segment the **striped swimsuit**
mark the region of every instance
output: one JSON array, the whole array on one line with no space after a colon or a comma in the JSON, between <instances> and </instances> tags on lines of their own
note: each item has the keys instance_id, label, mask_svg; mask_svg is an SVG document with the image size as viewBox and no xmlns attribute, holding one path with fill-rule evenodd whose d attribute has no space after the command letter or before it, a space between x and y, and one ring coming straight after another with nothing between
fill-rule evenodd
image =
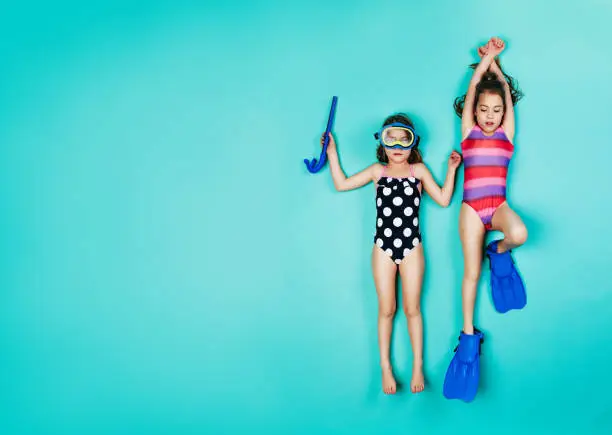
<instances>
[{"instance_id":1,"label":"striped swimsuit","mask_svg":"<svg viewBox=\"0 0 612 435\"><path fill-rule=\"evenodd\" d=\"M487 230L491 230L491 223L493 215L499 206L506 201L506 188L507 170L515 148L506 135L502 127L498 128L492 136L486 136L477 124L461 144L464 162L464 186L463 201L476 211Z\"/></svg>"}]
</instances>

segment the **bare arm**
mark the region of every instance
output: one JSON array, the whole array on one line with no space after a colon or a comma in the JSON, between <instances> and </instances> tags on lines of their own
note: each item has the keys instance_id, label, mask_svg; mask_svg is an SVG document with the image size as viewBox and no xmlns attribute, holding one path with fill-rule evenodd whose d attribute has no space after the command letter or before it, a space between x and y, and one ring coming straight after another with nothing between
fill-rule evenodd
<instances>
[{"instance_id":1,"label":"bare arm","mask_svg":"<svg viewBox=\"0 0 612 435\"><path fill-rule=\"evenodd\" d=\"M476 87L482 78L483 75L489 68L494 59L494 55L490 52L483 56L479 64L475 69L469 84L464 103L462 114L462 134L464 138L474 126L474 100L476 93Z\"/></svg>"},{"instance_id":2,"label":"bare arm","mask_svg":"<svg viewBox=\"0 0 612 435\"><path fill-rule=\"evenodd\" d=\"M339 162L335 141L331 132L327 150L327 154L331 173L335 188L339 191L346 191L356 189L376 180L381 169L379 164L376 163L349 177L346 176ZM323 143L323 138L321 140Z\"/></svg>"},{"instance_id":3,"label":"bare arm","mask_svg":"<svg viewBox=\"0 0 612 435\"><path fill-rule=\"evenodd\" d=\"M438 204L443 207L447 207L450 203L454 190L456 171L461 162L461 157L459 153L454 150L449 158L448 167L445 181L442 187L437 184L428 168L423 164L415 165L415 175L420 178L424 189L432 198Z\"/></svg>"},{"instance_id":4,"label":"bare arm","mask_svg":"<svg viewBox=\"0 0 612 435\"><path fill-rule=\"evenodd\" d=\"M514 110L510 88L510 87L497 62L492 62L490 69L492 72L496 74L499 80L504 86L505 98L505 105L506 107L504 116L503 127L509 140L512 142L514 137L515 129L515 121Z\"/></svg>"}]
</instances>

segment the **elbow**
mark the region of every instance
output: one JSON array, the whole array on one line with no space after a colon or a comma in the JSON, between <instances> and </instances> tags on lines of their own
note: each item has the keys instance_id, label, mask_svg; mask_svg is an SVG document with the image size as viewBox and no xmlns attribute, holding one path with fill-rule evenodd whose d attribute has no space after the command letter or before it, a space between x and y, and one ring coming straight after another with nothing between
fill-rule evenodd
<instances>
[{"instance_id":1,"label":"elbow","mask_svg":"<svg viewBox=\"0 0 612 435\"><path fill-rule=\"evenodd\" d=\"M441 207L444 208L448 208L450 204L451 200L451 199L447 194L447 192L441 191L440 194L433 197L434 201Z\"/></svg>"},{"instance_id":2,"label":"elbow","mask_svg":"<svg viewBox=\"0 0 612 435\"><path fill-rule=\"evenodd\" d=\"M334 183L334 184L336 191L341 192L345 191L347 190L345 185L341 183Z\"/></svg>"}]
</instances>

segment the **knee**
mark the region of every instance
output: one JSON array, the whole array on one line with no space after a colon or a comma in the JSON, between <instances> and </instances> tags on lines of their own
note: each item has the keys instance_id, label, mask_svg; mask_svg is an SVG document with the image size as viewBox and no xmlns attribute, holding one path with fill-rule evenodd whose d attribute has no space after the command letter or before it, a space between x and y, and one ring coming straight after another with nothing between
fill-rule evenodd
<instances>
[{"instance_id":1,"label":"knee","mask_svg":"<svg viewBox=\"0 0 612 435\"><path fill-rule=\"evenodd\" d=\"M480 278L480 268L474 267L466 267L464 271L464 281L469 283L474 284L478 282Z\"/></svg>"},{"instance_id":2,"label":"knee","mask_svg":"<svg viewBox=\"0 0 612 435\"><path fill-rule=\"evenodd\" d=\"M389 319L393 318L396 312L396 307L393 303L393 305L380 305L379 308L379 316L382 318Z\"/></svg>"},{"instance_id":3,"label":"knee","mask_svg":"<svg viewBox=\"0 0 612 435\"><path fill-rule=\"evenodd\" d=\"M526 242L528 234L525 225L519 225L521 226L516 226L512 228L509 232L507 236L509 244L513 246L518 246L522 245Z\"/></svg>"},{"instance_id":4,"label":"knee","mask_svg":"<svg viewBox=\"0 0 612 435\"><path fill-rule=\"evenodd\" d=\"M407 303L403 305L404 312L405 314L408 319L413 318L420 316L421 313L420 308L420 304L416 303Z\"/></svg>"}]
</instances>

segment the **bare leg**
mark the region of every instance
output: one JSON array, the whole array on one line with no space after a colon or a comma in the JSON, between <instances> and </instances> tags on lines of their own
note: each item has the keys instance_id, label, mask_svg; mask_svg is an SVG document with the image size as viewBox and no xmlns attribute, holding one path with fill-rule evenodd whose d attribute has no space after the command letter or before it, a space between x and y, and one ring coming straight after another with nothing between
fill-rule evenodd
<instances>
[{"instance_id":1,"label":"bare leg","mask_svg":"<svg viewBox=\"0 0 612 435\"><path fill-rule=\"evenodd\" d=\"M390 360L390 343L393 325L393 320L396 310L396 301L395 290L397 267L391 258L383 251L378 246L374 245L372 255L372 266L374 279L377 293L379 306L378 313L378 331L380 358L383 382L383 390L385 394L395 394L397 388Z\"/></svg>"},{"instance_id":2,"label":"bare leg","mask_svg":"<svg viewBox=\"0 0 612 435\"><path fill-rule=\"evenodd\" d=\"M424 258L422 244L412 249L402 261L399 267L400 274L402 279L403 303L403 307L407 320L408 328L413 354L413 370L411 384L411 390L414 394L424 391L423 358L423 325L420 305L421 293L424 269Z\"/></svg>"},{"instance_id":3,"label":"bare leg","mask_svg":"<svg viewBox=\"0 0 612 435\"><path fill-rule=\"evenodd\" d=\"M477 213L468 205L464 203L461 206L459 222L459 228L464 260L464 275L462 285L462 298L464 325L463 330L465 334L473 334L473 328L474 308L478 283L481 271L484 238L486 233L485 228Z\"/></svg>"},{"instance_id":4,"label":"bare leg","mask_svg":"<svg viewBox=\"0 0 612 435\"><path fill-rule=\"evenodd\" d=\"M522 245L527 241L527 231L526 227L519 216L511 209L509 205L505 202L497 209L492 219L492 228L495 230L500 231L504 234L504 238L498 245L498 252L501 253Z\"/></svg>"}]
</instances>

